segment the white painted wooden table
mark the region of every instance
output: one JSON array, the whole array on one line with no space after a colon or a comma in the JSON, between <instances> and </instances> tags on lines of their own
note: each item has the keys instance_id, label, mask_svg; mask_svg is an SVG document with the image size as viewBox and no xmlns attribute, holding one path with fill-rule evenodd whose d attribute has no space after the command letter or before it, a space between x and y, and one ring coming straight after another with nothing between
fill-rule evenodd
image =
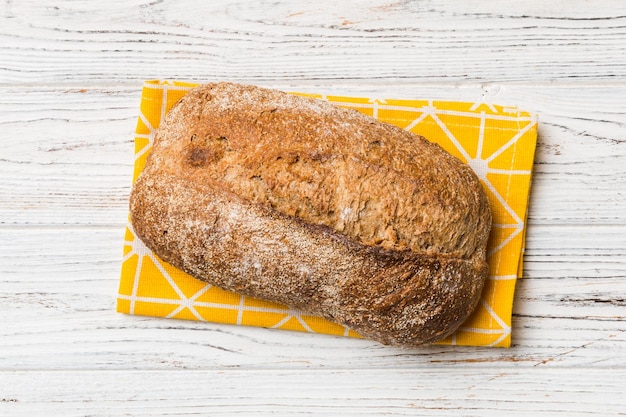
<instances>
[{"instance_id":1,"label":"white painted wooden table","mask_svg":"<svg viewBox=\"0 0 626 417\"><path fill-rule=\"evenodd\" d=\"M73 1L3 0L0 4L0 344L0 416L288 415L585 416L626 416L626 4L616 1L352 1L241 1L143 0ZM356 339L120 315L114 312L132 167L133 135L143 79L164 78L198 81L229 80L300 91L415 98L441 98L514 104L539 114L540 122L523 279L516 286L512 349L437 347L406 351Z\"/></svg>"}]
</instances>

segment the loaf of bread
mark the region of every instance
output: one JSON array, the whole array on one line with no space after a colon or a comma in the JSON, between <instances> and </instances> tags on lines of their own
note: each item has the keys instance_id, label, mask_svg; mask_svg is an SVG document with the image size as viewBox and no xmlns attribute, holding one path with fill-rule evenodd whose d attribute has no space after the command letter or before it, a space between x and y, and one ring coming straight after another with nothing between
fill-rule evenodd
<instances>
[{"instance_id":1,"label":"loaf of bread","mask_svg":"<svg viewBox=\"0 0 626 417\"><path fill-rule=\"evenodd\" d=\"M285 304L347 326L366 337L392 345L417 346L437 341L453 333L477 306L487 274L486 247L491 225L491 215L486 195L471 168L424 138L351 110L336 107L324 101L261 88L230 83L213 83L194 88L171 109L157 131L146 166L134 185L130 200L131 223L138 237L162 259L202 281L243 294Z\"/></svg>"}]
</instances>

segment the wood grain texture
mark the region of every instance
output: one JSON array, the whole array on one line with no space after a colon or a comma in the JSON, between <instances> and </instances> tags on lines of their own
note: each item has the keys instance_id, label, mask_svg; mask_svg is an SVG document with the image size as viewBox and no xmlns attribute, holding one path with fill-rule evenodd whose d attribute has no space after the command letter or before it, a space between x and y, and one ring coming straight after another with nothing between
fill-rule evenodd
<instances>
[{"instance_id":1,"label":"wood grain texture","mask_svg":"<svg viewBox=\"0 0 626 417\"><path fill-rule=\"evenodd\" d=\"M491 415L624 416L626 390L626 100L626 7L613 1L527 2L396 2L379 0L332 2L144 1L134 0L102 2L51 0L0 1L0 316L0 416L43 415L209 415L258 414L487 416ZM132 171L133 134L143 79L153 78L242 81L285 90L383 97L445 99L516 105L539 114L539 136L530 206L523 278L517 283L513 322L513 347L507 350L436 346L415 350L388 348L365 340L196 322L124 316L114 312Z\"/></svg>"},{"instance_id":2,"label":"wood grain texture","mask_svg":"<svg viewBox=\"0 0 626 417\"><path fill-rule=\"evenodd\" d=\"M526 416L530 413L550 416L621 415L626 402L618 396L624 388L617 381L625 376L623 370L616 372L616 379L608 381L602 371L592 369L566 370L542 369L529 373L515 368L495 375L485 375L482 369L464 370L460 378L458 370L434 366L426 370L410 369L279 371L274 370L246 371L234 369L222 371L102 371L90 379L87 372L70 370L50 372L16 372L9 374L13 384L6 387L0 410L5 415L47 416L52 414L69 416L106 415L152 416L156 413L171 416L206 415L225 416L248 414L275 415L370 416L389 415L436 416L460 415L467 416L499 415ZM557 382L566 377L572 381L563 386ZM76 383L81 383L81 391L76 391ZM154 383L166 379L170 384ZM590 385L598 388L598 392L589 389ZM252 376L257 384L249 383Z\"/></svg>"},{"instance_id":3,"label":"wood grain texture","mask_svg":"<svg viewBox=\"0 0 626 417\"><path fill-rule=\"evenodd\" d=\"M0 78L4 83L37 84L51 80L74 85L136 83L146 78L166 76L187 79L233 79L260 82L271 80L339 82L346 85L389 80L430 82L605 82L626 76L626 55L623 40L626 23L626 6L609 1L591 4L582 1L524 5L520 1L509 7L466 1L460 6L441 1L423 2L392 2L383 0L306 3L258 1L254 2L218 1L202 3L193 0L148 2L135 0L98 3L83 1L4 1L0 34L4 64L0 68Z\"/></svg>"}]
</instances>

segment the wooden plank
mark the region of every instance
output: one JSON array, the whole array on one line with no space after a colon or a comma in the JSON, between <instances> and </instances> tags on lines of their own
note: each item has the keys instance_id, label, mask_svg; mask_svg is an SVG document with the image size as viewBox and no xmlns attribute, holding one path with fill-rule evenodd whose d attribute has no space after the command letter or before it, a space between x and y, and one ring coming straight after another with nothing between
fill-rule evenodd
<instances>
[{"instance_id":1,"label":"wooden plank","mask_svg":"<svg viewBox=\"0 0 626 417\"><path fill-rule=\"evenodd\" d=\"M204 415L225 416L246 414L265 415L333 415L362 416L383 414L427 416L497 416L504 414L514 416L540 415L545 416L620 416L626 406L623 381L626 375L623 369L611 372L590 368L566 369L534 369L532 373L517 369L474 369L463 367L432 367L428 369L322 370L276 371L272 370L245 371L234 369L213 370L143 371L77 371L44 372L34 371L0 372L0 411L3 416L85 416L125 415L144 416L157 414L172 416Z\"/></svg>"},{"instance_id":2,"label":"wooden plank","mask_svg":"<svg viewBox=\"0 0 626 417\"><path fill-rule=\"evenodd\" d=\"M92 90L60 88L30 89L16 88L2 89L0 101L0 129L9 132L0 155L0 224L119 224L125 222L132 175L134 129L137 118L140 88L134 90L102 89Z\"/></svg>"},{"instance_id":3,"label":"wooden plank","mask_svg":"<svg viewBox=\"0 0 626 417\"><path fill-rule=\"evenodd\" d=\"M100 4L84 1L55 1L53 6L35 1L7 2L0 14L0 79L4 83L34 85L42 82L119 85L157 76L190 79L229 79L260 82L271 80L332 80L359 84L361 80L409 80L417 82L560 82L567 83L610 82L626 75L626 47L623 41L626 16L624 5L609 1L593 2L553 2L556 6L542 4L529 7L517 3L509 8L466 1L460 8L456 3L439 2L427 5L373 0L366 5L349 2L327 2L323 7L287 2L256 2L252 5L227 2L164 1L148 4L117 0Z\"/></svg>"}]
</instances>

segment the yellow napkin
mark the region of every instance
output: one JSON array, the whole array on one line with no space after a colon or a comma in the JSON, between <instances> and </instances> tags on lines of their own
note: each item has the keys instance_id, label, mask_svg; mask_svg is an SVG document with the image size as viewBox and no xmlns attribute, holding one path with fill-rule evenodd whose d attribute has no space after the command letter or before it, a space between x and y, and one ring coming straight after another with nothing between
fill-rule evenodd
<instances>
[{"instance_id":1,"label":"yellow napkin","mask_svg":"<svg viewBox=\"0 0 626 417\"><path fill-rule=\"evenodd\" d=\"M537 119L535 115L520 111L514 107L504 107L482 103L448 102L425 100L406 100L328 96L313 96L341 106L350 107L383 121L395 124L438 143L449 152L466 162L476 171L489 197L494 219L488 252L490 275L477 309L456 333L439 343L443 344L509 347L511 342L511 317L516 278L521 277L528 199L536 140ZM266 327L356 337L360 336L349 329L321 318L302 313L286 306L239 295L199 281L159 259L137 238L130 223L126 231L117 306L117 311L130 314ZM135 158L134 181L143 168L156 130L169 108L196 85L182 82L152 80L144 83L135 138Z\"/></svg>"}]
</instances>

